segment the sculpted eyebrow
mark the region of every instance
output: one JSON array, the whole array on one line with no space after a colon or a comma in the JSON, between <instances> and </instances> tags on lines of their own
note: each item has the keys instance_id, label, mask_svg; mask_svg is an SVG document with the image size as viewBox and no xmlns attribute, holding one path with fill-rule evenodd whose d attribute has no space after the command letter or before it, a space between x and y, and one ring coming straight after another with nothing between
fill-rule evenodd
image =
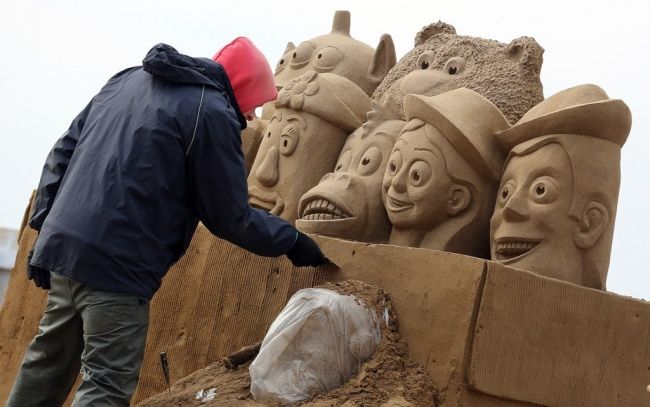
<instances>
[{"instance_id":1,"label":"sculpted eyebrow","mask_svg":"<svg viewBox=\"0 0 650 407\"><path fill-rule=\"evenodd\" d=\"M426 151L432 153L434 156L439 157L439 156L438 152L432 149L426 148L416 148L418 147L414 148L414 151Z\"/></svg>"}]
</instances>

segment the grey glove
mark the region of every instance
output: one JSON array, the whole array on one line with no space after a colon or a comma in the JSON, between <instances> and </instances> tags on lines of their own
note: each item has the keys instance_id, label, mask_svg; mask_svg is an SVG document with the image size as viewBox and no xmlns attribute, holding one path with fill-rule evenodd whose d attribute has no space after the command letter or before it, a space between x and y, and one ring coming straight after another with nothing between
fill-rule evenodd
<instances>
[{"instance_id":1,"label":"grey glove","mask_svg":"<svg viewBox=\"0 0 650 407\"><path fill-rule=\"evenodd\" d=\"M33 254L33 248L28 255L26 272L28 280L33 280L36 286L43 289L48 290L51 288L50 281L50 271L30 264Z\"/></svg>"}]
</instances>

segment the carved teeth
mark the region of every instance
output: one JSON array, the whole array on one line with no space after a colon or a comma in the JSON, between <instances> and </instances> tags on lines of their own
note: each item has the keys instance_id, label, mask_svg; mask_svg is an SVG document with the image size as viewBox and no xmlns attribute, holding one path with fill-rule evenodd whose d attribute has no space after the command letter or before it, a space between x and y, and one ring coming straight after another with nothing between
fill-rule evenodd
<instances>
[{"instance_id":1,"label":"carved teeth","mask_svg":"<svg viewBox=\"0 0 650 407\"><path fill-rule=\"evenodd\" d=\"M350 216L339 208L332 202L324 198L316 198L308 202L302 213L301 218L305 220L330 220L347 218Z\"/></svg>"},{"instance_id":2,"label":"carved teeth","mask_svg":"<svg viewBox=\"0 0 650 407\"><path fill-rule=\"evenodd\" d=\"M531 250L539 244L539 241L510 241L504 242L496 243L496 254L498 260L505 260L513 258L524 254Z\"/></svg>"},{"instance_id":3,"label":"carved teeth","mask_svg":"<svg viewBox=\"0 0 650 407\"><path fill-rule=\"evenodd\" d=\"M407 202L398 200L394 198L389 196L390 205L396 208L404 208L412 206L412 203Z\"/></svg>"}]
</instances>

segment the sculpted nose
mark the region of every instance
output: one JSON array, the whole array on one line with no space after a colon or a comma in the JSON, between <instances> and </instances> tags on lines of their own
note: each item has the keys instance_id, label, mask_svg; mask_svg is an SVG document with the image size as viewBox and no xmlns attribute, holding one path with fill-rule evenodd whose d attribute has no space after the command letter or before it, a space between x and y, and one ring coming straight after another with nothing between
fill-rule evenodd
<instances>
[{"instance_id":1,"label":"sculpted nose","mask_svg":"<svg viewBox=\"0 0 650 407\"><path fill-rule=\"evenodd\" d=\"M504 220L512 222L519 222L527 220L529 218L528 214L528 210L526 200L522 193L515 192L515 194L507 201L503 210L503 216Z\"/></svg>"},{"instance_id":2,"label":"sculpted nose","mask_svg":"<svg viewBox=\"0 0 650 407\"><path fill-rule=\"evenodd\" d=\"M320 180L319 184L325 182L337 184L337 187L340 187L344 189L349 189L352 181L352 177L351 177L346 173L328 173Z\"/></svg>"},{"instance_id":3,"label":"sculpted nose","mask_svg":"<svg viewBox=\"0 0 650 407\"><path fill-rule=\"evenodd\" d=\"M279 170L278 166L279 162L279 152L276 146L272 146L268 152L262 163L258 168L255 173L256 178L260 181L261 184L267 187L271 187L277 184L279 177Z\"/></svg>"},{"instance_id":4,"label":"sculpted nose","mask_svg":"<svg viewBox=\"0 0 650 407\"><path fill-rule=\"evenodd\" d=\"M403 167L402 170L397 173L393 178L391 182L391 185L394 190L399 193L402 193L406 191L406 180L407 172Z\"/></svg>"}]
</instances>

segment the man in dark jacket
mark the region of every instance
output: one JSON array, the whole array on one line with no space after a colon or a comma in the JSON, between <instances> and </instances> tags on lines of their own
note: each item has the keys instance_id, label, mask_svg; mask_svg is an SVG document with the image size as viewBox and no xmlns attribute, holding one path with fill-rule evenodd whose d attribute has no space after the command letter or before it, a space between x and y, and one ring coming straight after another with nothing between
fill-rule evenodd
<instances>
[{"instance_id":1,"label":"man in dark jacket","mask_svg":"<svg viewBox=\"0 0 650 407\"><path fill-rule=\"evenodd\" d=\"M240 134L254 108L276 97L272 73L264 57L247 38L237 38L216 55L214 60L184 56L165 43L154 46L140 65L114 75L73 122L46 158L29 225L40 232L28 265L28 277L41 287L49 290L47 307L37 335L28 348L7 404L11 406L61 406L81 369L82 381L75 395L74 406L127 406L136 386L143 355L148 321L148 305L167 271L185 253L199 220L214 234L263 257L286 254L296 266L317 266L327 261L315 242L283 220L249 206Z\"/></svg>"}]
</instances>

